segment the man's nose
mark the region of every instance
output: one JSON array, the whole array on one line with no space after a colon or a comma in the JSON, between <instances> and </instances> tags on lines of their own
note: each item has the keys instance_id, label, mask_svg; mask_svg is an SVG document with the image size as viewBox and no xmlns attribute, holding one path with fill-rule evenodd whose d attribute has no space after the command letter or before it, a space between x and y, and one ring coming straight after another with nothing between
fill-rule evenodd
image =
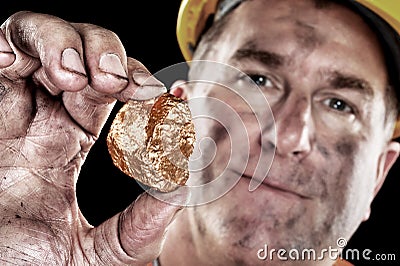
<instances>
[{"instance_id":1,"label":"man's nose","mask_svg":"<svg viewBox=\"0 0 400 266\"><path fill-rule=\"evenodd\" d=\"M313 126L312 115L310 100L306 97L300 97L296 95L290 95L287 99L273 110L275 119L276 133L275 146L277 155L289 157L294 157L301 159L308 155L312 147L312 140L314 132Z\"/></svg>"}]
</instances>

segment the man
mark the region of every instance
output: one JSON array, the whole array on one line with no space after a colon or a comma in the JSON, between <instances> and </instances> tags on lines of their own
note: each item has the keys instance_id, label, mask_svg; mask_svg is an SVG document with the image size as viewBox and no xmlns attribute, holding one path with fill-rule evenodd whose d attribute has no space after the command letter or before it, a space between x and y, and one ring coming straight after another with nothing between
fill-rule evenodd
<instances>
[{"instance_id":1,"label":"man","mask_svg":"<svg viewBox=\"0 0 400 266\"><path fill-rule=\"evenodd\" d=\"M368 218L371 203L400 152L399 144L392 140L397 115L396 82L387 65L381 42L365 21L347 6L321 1L281 1L253 0L239 3L228 10L203 36L192 58L205 60L211 64L193 63L189 77L195 81L213 73L203 66L217 67L222 63L248 75L254 82L240 76L228 82L248 82L248 87L256 83L269 103L275 122L274 127L267 118L256 123L254 117L268 118L263 110L255 108L251 113L238 98L247 86L241 86L233 92L215 83L176 83L171 92L190 101L200 98L217 99L233 108L243 119L249 142L249 160L237 184L220 198L208 203L186 209L170 223L179 207L161 202L145 194L123 212L95 228L91 227L80 213L75 196L75 182L84 159L97 137L116 99L123 101L134 97L137 89L144 90L149 98L163 93L152 88L138 87L150 75L139 62L126 58L123 47L114 34L96 26L84 24L71 24L50 16L23 12L14 15L2 26L1 51L1 83L2 145L1 222L0 259L7 264L88 264L99 265L144 264L158 257L160 265L254 265L277 264L332 265L335 261L326 254L318 260L283 260L288 254L262 260L265 244L274 249L293 250L315 249L318 253L329 247L336 247L338 238L349 239L361 223ZM220 151L230 149L228 136L212 122L199 120L197 129L200 137L212 137ZM219 175L228 160L226 152L217 152L214 161L199 177L207 181ZM274 156L267 178L253 191L249 191L250 179L261 181L263 176L255 176L259 159L268 161L272 152ZM184 204L187 200L185 193L176 193L174 199ZM201 201L207 192L194 195ZM232 159L236 161L240 154L232 153ZM236 124L228 124L227 128L234 128ZM164 239L165 227L169 227ZM237 169L228 169L232 174Z\"/></svg>"}]
</instances>

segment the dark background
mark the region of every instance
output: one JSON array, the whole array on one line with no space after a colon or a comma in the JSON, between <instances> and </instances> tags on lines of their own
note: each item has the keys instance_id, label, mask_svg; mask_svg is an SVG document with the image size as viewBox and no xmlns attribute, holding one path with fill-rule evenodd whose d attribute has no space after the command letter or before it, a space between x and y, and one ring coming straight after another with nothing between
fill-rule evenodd
<instances>
[{"instance_id":1,"label":"dark background","mask_svg":"<svg viewBox=\"0 0 400 266\"><path fill-rule=\"evenodd\" d=\"M177 44L175 29L180 0L158 1L121 1L99 2L95 3L82 1L55 1L51 2L39 1L15 1L3 1L0 5L0 21L4 22L14 11L27 10L52 14L72 22L85 22L100 25L113 31L119 36L127 51L128 56L134 57L140 61L153 73L171 65L184 61ZM135 181L121 173L112 163L106 147L105 138L112 119L109 119L100 138L91 151L82 170L77 186L77 196L81 210L91 224L96 225L120 211L130 204L142 190ZM372 211L370 219L362 224L358 231L348 243L347 248L356 249L371 249L374 253L387 254L391 253L396 255L397 266L400 262L400 220L398 216L400 199L400 160L392 170L377 197L372 204ZM357 265L377 265L377 261L367 263L366 261L353 261ZM118 103L111 117L113 117L120 106ZM389 262L381 262L379 265L389 265Z\"/></svg>"}]
</instances>

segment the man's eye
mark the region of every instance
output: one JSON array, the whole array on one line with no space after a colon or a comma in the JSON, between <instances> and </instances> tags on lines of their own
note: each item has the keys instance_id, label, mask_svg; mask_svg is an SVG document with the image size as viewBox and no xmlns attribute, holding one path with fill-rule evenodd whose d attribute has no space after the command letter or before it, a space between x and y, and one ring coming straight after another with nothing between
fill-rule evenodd
<instances>
[{"instance_id":1,"label":"man's eye","mask_svg":"<svg viewBox=\"0 0 400 266\"><path fill-rule=\"evenodd\" d=\"M261 75L252 74L248 76L257 84L257 85L261 87L273 87L273 84L270 79L265 76Z\"/></svg>"},{"instance_id":2,"label":"man's eye","mask_svg":"<svg viewBox=\"0 0 400 266\"><path fill-rule=\"evenodd\" d=\"M331 108L341 112L352 113L353 113L353 109L344 101L336 98L332 98L330 99L326 99L324 102L324 104Z\"/></svg>"}]
</instances>

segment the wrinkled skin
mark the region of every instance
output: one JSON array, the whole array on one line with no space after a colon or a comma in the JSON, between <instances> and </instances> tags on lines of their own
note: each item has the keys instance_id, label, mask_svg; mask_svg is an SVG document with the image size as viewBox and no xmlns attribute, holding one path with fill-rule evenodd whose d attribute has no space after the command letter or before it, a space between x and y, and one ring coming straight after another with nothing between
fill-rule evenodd
<instances>
[{"instance_id":1,"label":"wrinkled skin","mask_svg":"<svg viewBox=\"0 0 400 266\"><path fill-rule=\"evenodd\" d=\"M368 218L372 201L399 153L399 144L391 141L388 132L391 128L385 124L385 102L384 93L387 83L387 79L384 61L379 45L374 35L360 17L343 7L334 5L326 9L316 9L311 1L286 0L282 1L253 0L244 2L232 12L223 29L216 35L214 40L199 46L195 59L213 60L234 66L252 76L262 88L270 104L275 120L277 139L271 138L273 128L264 122L260 130L255 122L249 118L245 123L249 137L250 148L249 163L238 184L222 198L205 205L187 209L168 232L166 245L161 256L161 265L201 265L332 265L334 261L326 255L323 260L307 261L280 260L275 256L264 261L257 259L257 252L267 244L270 249L284 248L287 252L295 247L299 252L306 248L312 248L318 252L325 248L338 248L336 241L341 237L349 239L361 223ZM208 135L215 140L218 150L215 161L199 178L207 179L217 176L227 164L228 159L234 160L242 155L225 152L230 149L229 135L224 133L213 121L205 119L197 122L198 140ZM186 97L190 100L199 97L215 97L229 103L246 117L246 112L234 105L236 96L214 85L192 84L175 88L175 93ZM249 179L254 177L255 166L262 148L275 155L268 176L260 187L253 192L248 191ZM208 69L193 69L190 76L195 79ZM178 248L182 256L172 256ZM235 174L236 169L227 169Z\"/></svg>"},{"instance_id":2,"label":"wrinkled skin","mask_svg":"<svg viewBox=\"0 0 400 266\"><path fill-rule=\"evenodd\" d=\"M258 261L256 252L267 243L271 248L310 247L318 248L336 247L335 241L339 236L349 238L360 223L368 217L370 204L399 152L398 145L385 139L383 90L385 83L382 58L373 36L354 14L338 9L307 15L314 10L307 1L265 1L255 0L246 2L236 10L228 29L212 45L213 49L200 58L221 61L235 66L249 74L266 76L273 81L273 86L259 83L265 90L275 117L278 140L271 139L267 131L261 132L247 119L250 145L250 163L238 185L218 201L185 211L169 229L161 258L162 265L252 265L274 263L281 265L282 261ZM3 24L0 39L0 118L1 172L0 195L0 264L59 265L142 265L159 255L166 228L179 208L160 202L145 194L123 212L96 228L91 227L80 213L75 194L75 185L81 165L99 133L116 99L123 101L133 97L138 84L132 80L133 73L145 69L140 63L126 57L122 45L113 33L92 25L68 23L57 18L29 13L18 13ZM369 81L374 92L373 98L354 103L352 98L362 98L359 90L349 88L333 89L321 70L331 68L348 71ZM257 49L269 50L289 57L291 64L284 64L277 69L254 62L254 58L232 58L235 52L249 42L252 38ZM247 188L260 148L277 151L268 180L272 181L249 193ZM317 28L318 35L327 32L318 47L304 47L304 39L295 37L300 25L286 18L276 28L274 18L282 13ZM235 99L211 88L176 88L174 94L190 98L212 95L229 102ZM222 151L227 149L226 137L209 123L198 134L218 139ZM367 110L357 115L336 110L331 98L339 98L352 104L353 108ZM352 25L349 35L335 40L332 20L345 21L339 26ZM223 151L210 168L209 176L220 171L226 161ZM67 47L78 51L81 60L74 60L73 52L66 50L68 60L61 57ZM102 59L104 54L118 55L123 71L114 59ZM260 147L260 138L269 145ZM331 260L315 262L331 265ZM79 66L76 61L81 61L86 67ZM180 195L180 201L185 201L185 195ZM273 32L285 27L286 31ZM348 50L350 42L355 48ZM193 69L192 76L200 70Z\"/></svg>"},{"instance_id":3,"label":"wrinkled skin","mask_svg":"<svg viewBox=\"0 0 400 266\"><path fill-rule=\"evenodd\" d=\"M170 223L179 207L159 201L145 193L123 212L116 215L95 228L88 223L79 210L75 190L78 175L88 153L98 137L103 126L117 99L123 101L136 97L135 92L140 89L140 98L154 97L165 91L159 87L138 87L149 74L145 67L135 60L126 56L124 48L115 34L105 29L90 24L72 24L51 16L26 12L13 14L2 26L0 34L0 242L0 265L7 265L142 265L157 257L161 248L166 228ZM176 192L174 200L185 203L187 195Z\"/></svg>"}]
</instances>

